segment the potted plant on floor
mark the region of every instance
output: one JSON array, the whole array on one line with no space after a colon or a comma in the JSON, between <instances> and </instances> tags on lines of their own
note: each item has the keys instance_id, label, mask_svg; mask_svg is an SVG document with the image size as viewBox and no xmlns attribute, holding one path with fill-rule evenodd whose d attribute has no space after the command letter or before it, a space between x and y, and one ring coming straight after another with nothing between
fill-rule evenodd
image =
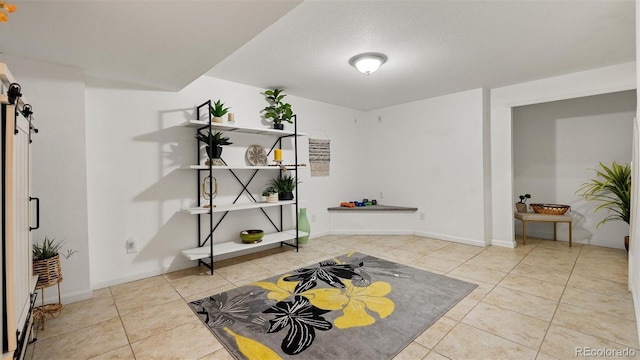
<instances>
[{"instance_id":1,"label":"potted plant on floor","mask_svg":"<svg viewBox=\"0 0 640 360\"><path fill-rule=\"evenodd\" d=\"M60 284L63 280L60 259L60 254L67 259L77 251L68 249L63 254L62 249L64 242L55 240L55 238L51 239L45 236L44 240L40 243L34 243L32 246L32 259L33 257L32 271L34 276L38 276L38 280L36 286L36 290L42 290L42 305L34 311L34 315L35 319L40 321L41 327L44 330L44 320L46 315L53 315L59 313L62 309L60 290ZM44 289L53 285L58 285L58 303L54 304L44 305Z\"/></svg>"},{"instance_id":2,"label":"potted plant on floor","mask_svg":"<svg viewBox=\"0 0 640 360\"><path fill-rule=\"evenodd\" d=\"M210 161L214 165L225 165L221 160L222 146L227 145L234 144L229 141L229 137L223 137L221 132L215 132L212 136L211 133L206 134L206 135L199 131L198 131L195 136L198 140L206 144L205 149L209 158L205 165L210 165ZM211 148L210 143L212 146Z\"/></svg>"},{"instance_id":3,"label":"potted plant on floor","mask_svg":"<svg viewBox=\"0 0 640 360\"><path fill-rule=\"evenodd\" d=\"M223 121L222 117L226 114L227 114L230 108L226 108L224 107L224 103L221 102L221 100L216 100L210 108L211 115L213 116L213 122L220 123L224 122Z\"/></svg>"},{"instance_id":4,"label":"potted plant on floor","mask_svg":"<svg viewBox=\"0 0 640 360\"><path fill-rule=\"evenodd\" d=\"M631 170L628 164L621 165L614 161L610 168L601 162L599 163L601 170L594 169L596 176L580 186L577 192L586 200L601 203L593 210L596 212L602 209L606 209L610 211L609 215L597 224L596 228L610 220L621 220L629 224L630 218L631 178ZM628 252L629 240L629 236L625 236L625 247Z\"/></svg>"},{"instance_id":5,"label":"potted plant on floor","mask_svg":"<svg viewBox=\"0 0 640 360\"><path fill-rule=\"evenodd\" d=\"M278 192L278 200L293 200L294 198L293 191L296 186L296 180L293 176L289 175L283 175L279 177L272 180L270 185Z\"/></svg>"},{"instance_id":6,"label":"potted plant on floor","mask_svg":"<svg viewBox=\"0 0 640 360\"><path fill-rule=\"evenodd\" d=\"M274 129L283 130L285 126L281 123L285 121L289 123L293 123L292 119L293 115L291 105L282 101L286 94L284 94L282 89L276 88L272 90L266 90L264 94L270 105L261 110L265 113L265 119L272 119Z\"/></svg>"}]
</instances>

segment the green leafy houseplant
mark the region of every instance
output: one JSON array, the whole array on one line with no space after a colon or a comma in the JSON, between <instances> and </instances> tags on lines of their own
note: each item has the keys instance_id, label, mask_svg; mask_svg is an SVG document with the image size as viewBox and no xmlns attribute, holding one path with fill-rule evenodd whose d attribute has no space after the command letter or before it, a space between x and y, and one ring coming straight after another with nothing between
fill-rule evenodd
<instances>
[{"instance_id":1,"label":"green leafy houseplant","mask_svg":"<svg viewBox=\"0 0 640 360\"><path fill-rule=\"evenodd\" d=\"M66 258L68 258L72 255L78 251L67 249L66 253L61 253L61 250L64 245L64 241L56 241L55 238L49 239L46 235L41 244L34 243L32 246L32 250L33 260L43 260L48 259L60 254Z\"/></svg>"},{"instance_id":2,"label":"green leafy houseplant","mask_svg":"<svg viewBox=\"0 0 640 360\"><path fill-rule=\"evenodd\" d=\"M211 133L203 134L202 132L198 131L195 136L199 141L206 144L206 150L208 155L210 159L216 158L220 158L222 151L222 147L220 146L234 144L229 141L229 137L223 137L221 132L216 132L212 135ZM213 149L209 148L209 144L213 144Z\"/></svg>"},{"instance_id":3,"label":"green leafy houseplant","mask_svg":"<svg viewBox=\"0 0 640 360\"><path fill-rule=\"evenodd\" d=\"M278 192L279 196L279 200L293 200L293 191L295 188L297 183L295 177L289 175L285 175L277 178L272 179L270 186L274 188Z\"/></svg>"},{"instance_id":4,"label":"green leafy houseplant","mask_svg":"<svg viewBox=\"0 0 640 360\"><path fill-rule=\"evenodd\" d=\"M228 113L228 112L230 108L225 108L224 105L226 105L220 101L222 100L216 100L218 101L214 102L210 109L211 115L214 117L221 117Z\"/></svg>"},{"instance_id":5,"label":"green leafy houseplant","mask_svg":"<svg viewBox=\"0 0 640 360\"><path fill-rule=\"evenodd\" d=\"M262 196L269 196L271 194L277 194L278 192L273 186L269 186L262 192Z\"/></svg>"},{"instance_id":6,"label":"green leafy houseplant","mask_svg":"<svg viewBox=\"0 0 640 360\"><path fill-rule=\"evenodd\" d=\"M607 209L613 212L603 219L597 226L599 226L610 220L622 220L629 225L630 213L631 181L631 170L628 164L622 165L618 164L614 161L610 168L600 162L601 170L594 170L596 173L596 177L581 185L578 191L585 200L598 202L601 204L593 210L596 212L602 209Z\"/></svg>"},{"instance_id":7,"label":"green leafy houseplant","mask_svg":"<svg viewBox=\"0 0 640 360\"><path fill-rule=\"evenodd\" d=\"M287 96L287 95L283 93L283 89L278 89L276 88L272 90L266 90L264 94L270 105L264 108L265 118L273 120L274 128L282 130L283 126L282 122L285 121L289 123L293 123L292 117L294 116L290 104L283 102L283 98Z\"/></svg>"},{"instance_id":8,"label":"green leafy houseplant","mask_svg":"<svg viewBox=\"0 0 640 360\"><path fill-rule=\"evenodd\" d=\"M612 212L598 223L596 228L610 220L621 220L629 224L630 220L631 184L631 170L628 164L621 165L614 161L609 168L601 162L599 163L601 170L594 169L596 176L587 182L581 185L577 192L587 201L595 201L601 204L595 208L594 213L604 208ZM625 238L625 245L628 251L628 237Z\"/></svg>"},{"instance_id":9,"label":"green leafy houseplant","mask_svg":"<svg viewBox=\"0 0 640 360\"><path fill-rule=\"evenodd\" d=\"M269 186L262 192L262 196L266 197L266 202L270 203L277 202L279 199L279 195L277 190L273 186Z\"/></svg>"}]
</instances>

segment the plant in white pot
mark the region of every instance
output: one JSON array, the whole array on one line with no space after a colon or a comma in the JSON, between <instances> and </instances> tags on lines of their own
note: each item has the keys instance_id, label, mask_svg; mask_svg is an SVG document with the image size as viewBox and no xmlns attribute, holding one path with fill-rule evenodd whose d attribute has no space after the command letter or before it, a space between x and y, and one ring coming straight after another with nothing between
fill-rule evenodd
<instances>
[{"instance_id":1,"label":"plant in white pot","mask_svg":"<svg viewBox=\"0 0 640 360\"><path fill-rule=\"evenodd\" d=\"M266 197L266 202L271 203L278 202L278 192L274 187L270 186L269 186L262 192L262 196Z\"/></svg>"},{"instance_id":2,"label":"plant in white pot","mask_svg":"<svg viewBox=\"0 0 640 360\"><path fill-rule=\"evenodd\" d=\"M611 211L605 218L596 225L596 228L610 220L621 220L629 224L630 220L631 184L631 170L629 164L622 165L615 162L609 167L600 162L600 170L593 169L596 173L595 177L584 183L580 187L577 192L581 196L586 200L600 203L594 210L594 212L604 209ZM628 252L629 241L629 237L625 235L625 247Z\"/></svg>"},{"instance_id":3,"label":"plant in white pot","mask_svg":"<svg viewBox=\"0 0 640 360\"><path fill-rule=\"evenodd\" d=\"M220 101L222 100L216 100L218 101L214 102L210 108L211 115L213 116L213 122L220 123L224 122L223 121L222 117L226 114L227 114L230 108L225 108L224 105L226 105Z\"/></svg>"},{"instance_id":4,"label":"plant in white pot","mask_svg":"<svg viewBox=\"0 0 640 360\"><path fill-rule=\"evenodd\" d=\"M527 212L527 208L526 201L531 198L531 195L529 194L525 194L523 195L519 195L519 197L520 201L515 204L516 206L517 212L521 213L525 213Z\"/></svg>"}]
</instances>

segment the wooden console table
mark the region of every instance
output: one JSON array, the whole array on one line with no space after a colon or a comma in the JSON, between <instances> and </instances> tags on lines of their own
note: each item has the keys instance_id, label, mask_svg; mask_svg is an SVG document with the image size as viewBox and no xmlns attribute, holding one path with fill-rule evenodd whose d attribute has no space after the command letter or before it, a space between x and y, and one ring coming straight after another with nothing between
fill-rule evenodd
<instances>
[{"instance_id":1,"label":"wooden console table","mask_svg":"<svg viewBox=\"0 0 640 360\"><path fill-rule=\"evenodd\" d=\"M553 215L534 213L523 213L515 212L514 214L515 218L522 221L523 233L523 244L526 245L526 222L552 222L554 225L554 241L558 240L557 239L557 223L561 222L569 224L569 246L572 247L572 216L568 215Z\"/></svg>"}]
</instances>

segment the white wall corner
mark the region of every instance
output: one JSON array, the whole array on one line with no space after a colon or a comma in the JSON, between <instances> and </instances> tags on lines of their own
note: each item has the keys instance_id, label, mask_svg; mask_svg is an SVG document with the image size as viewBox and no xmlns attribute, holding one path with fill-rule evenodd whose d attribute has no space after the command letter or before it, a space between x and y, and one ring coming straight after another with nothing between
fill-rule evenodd
<instances>
[{"instance_id":1,"label":"white wall corner","mask_svg":"<svg viewBox=\"0 0 640 360\"><path fill-rule=\"evenodd\" d=\"M491 241L491 245L494 246L504 247L509 248L515 248L516 246L516 242L514 241L507 241L495 239L492 239Z\"/></svg>"}]
</instances>

